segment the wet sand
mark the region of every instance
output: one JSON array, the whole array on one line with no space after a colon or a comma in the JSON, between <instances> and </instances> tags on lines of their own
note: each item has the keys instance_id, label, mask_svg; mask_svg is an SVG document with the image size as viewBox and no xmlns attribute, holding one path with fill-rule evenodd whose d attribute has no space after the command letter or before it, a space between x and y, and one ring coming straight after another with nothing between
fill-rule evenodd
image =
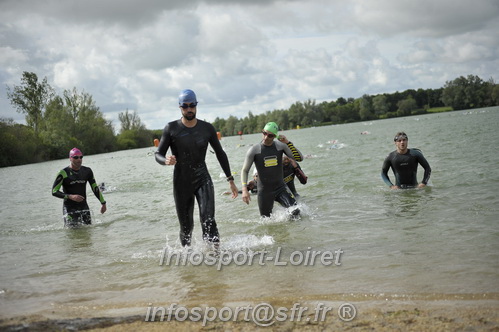
<instances>
[{"instance_id":1,"label":"wet sand","mask_svg":"<svg viewBox=\"0 0 499 332\"><path fill-rule=\"evenodd\" d=\"M306 311L299 319L291 319L289 310L286 319L261 321L257 323L241 314L237 319L215 319L205 324L201 321L177 320L173 317L169 320L165 317L162 322L159 314L145 322L148 309L155 308L152 304L120 306L95 307L90 310L81 307L67 311L64 317L54 311L33 315L4 318L0 319L0 331L54 331L67 330L104 331L108 332L123 331L337 331L499 331L499 294L482 294L478 295L449 295L413 296L357 295L334 295L295 299L291 300L286 298L261 299L235 303L210 303L209 307L234 307L246 305L256 306L261 303L269 303L275 308L293 308L298 302L301 307L314 308L319 304L332 309L321 319L317 320L313 310ZM344 303L353 304L356 311L355 316L343 316L347 321L340 319L338 308ZM185 308L206 307L206 304L186 303ZM168 307L171 303L164 303L163 307Z\"/></svg>"}]
</instances>

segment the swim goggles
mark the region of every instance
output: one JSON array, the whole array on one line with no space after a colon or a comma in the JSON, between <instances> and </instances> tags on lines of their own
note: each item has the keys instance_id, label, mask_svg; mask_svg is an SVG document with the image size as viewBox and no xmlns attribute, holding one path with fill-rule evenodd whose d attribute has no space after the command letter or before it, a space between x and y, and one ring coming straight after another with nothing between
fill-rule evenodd
<instances>
[{"instance_id":1,"label":"swim goggles","mask_svg":"<svg viewBox=\"0 0 499 332\"><path fill-rule=\"evenodd\" d=\"M395 136L394 139L395 142L401 139L405 139L408 140L408 136L405 134L400 134L402 135Z\"/></svg>"}]
</instances>

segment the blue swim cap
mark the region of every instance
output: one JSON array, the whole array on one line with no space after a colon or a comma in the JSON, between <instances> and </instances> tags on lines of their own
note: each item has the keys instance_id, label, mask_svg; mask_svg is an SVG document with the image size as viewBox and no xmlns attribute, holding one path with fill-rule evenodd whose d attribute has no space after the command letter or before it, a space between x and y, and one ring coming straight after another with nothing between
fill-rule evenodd
<instances>
[{"instance_id":1,"label":"blue swim cap","mask_svg":"<svg viewBox=\"0 0 499 332\"><path fill-rule=\"evenodd\" d=\"M179 96L179 105L183 104L184 103L197 103L196 95L193 90L188 89L184 89L186 90L182 90Z\"/></svg>"}]
</instances>

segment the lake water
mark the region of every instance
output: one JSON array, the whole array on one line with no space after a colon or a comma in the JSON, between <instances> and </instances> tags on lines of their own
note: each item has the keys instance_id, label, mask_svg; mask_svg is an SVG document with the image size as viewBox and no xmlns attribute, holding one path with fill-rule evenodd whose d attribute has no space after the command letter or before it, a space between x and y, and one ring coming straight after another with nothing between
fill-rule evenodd
<instances>
[{"instance_id":1,"label":"lake water","mask_svg":"<svg viewBox=\"0 0 499 332\"><path fill-rule=\"evenodd\" d=\"M323 295L361 299L370 297L433 298L478 297L499 292L499 194L499 153L499 107L483 109L417 116L297 130L283 132L307 158L300 163L309 180L305 186L296 181L302 212L301 220L289 221L284 210L276 204L274 217L267 219L260 219L255 195L249 206L222 193L229 188L214 154L208 151L207 161L217 192L216 217L222 239L221 256L233 258L229 266L211 265L198 259L208 257L210 252L202 243L198 215L195 211L194 245L192 251L182 250L178 242L178 224L172 194L172 167L161 166L154 161L154 147L85 157L83 164L92 168L98 182L105 182L110 191L105 194L109 210L101 216L97 199L89 192L88 198L95 224L79 229L64 229L62 217L62 201L51 196L51 187L58 171L68 165L68 159L0 169L0 315L5 317L39 313L49 313L58 318L72 312L80 315L131 314L144 315L149 304L244 302L259 298L275 299L284 297L291 299L312 298ZM422 190L391 191L380 178L381 165L388 153L394 149L393 136L400 129L409 135L409 147L420 148L433 169L429 187ZM222 138L233 171L239 174L245 154L250 145L260 142L261 134ZM331 255L322 264L319 256L313 264L306 264L314 253ZM169 256L186 259L187 265L165 260ZM249 265L250 253L258 254ZM419 181L423 174L421 167L418 174Z\"/></svg>"}]
</instances>

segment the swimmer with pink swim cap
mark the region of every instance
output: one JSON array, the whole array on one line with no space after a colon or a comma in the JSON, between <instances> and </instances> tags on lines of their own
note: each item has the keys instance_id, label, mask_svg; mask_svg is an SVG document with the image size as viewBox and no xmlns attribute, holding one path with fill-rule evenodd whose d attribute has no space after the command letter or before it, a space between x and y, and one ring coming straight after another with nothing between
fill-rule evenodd
<instances>
[{"instance_id":1,"label":"swimmer with pink swim cap","mask_svg":"<svg viewBox=\"0 0 499 332\"><path fill-rule=\"evenodd\" d=\"M83 224L88 225L92 223L92 216L87 202L86 189L86 184L89 183L92 191L96 198L100 201L101 205L100 212L103 213L107 211L106 202L99 187L96 182L93 172L90 167L82 166L83 158L83 154L81 150L75 147L69 153L70 165L59 171L52 187L52 195L63 200L63 214L66 227L77 227Z\"/></svg>"}]
</instances>

